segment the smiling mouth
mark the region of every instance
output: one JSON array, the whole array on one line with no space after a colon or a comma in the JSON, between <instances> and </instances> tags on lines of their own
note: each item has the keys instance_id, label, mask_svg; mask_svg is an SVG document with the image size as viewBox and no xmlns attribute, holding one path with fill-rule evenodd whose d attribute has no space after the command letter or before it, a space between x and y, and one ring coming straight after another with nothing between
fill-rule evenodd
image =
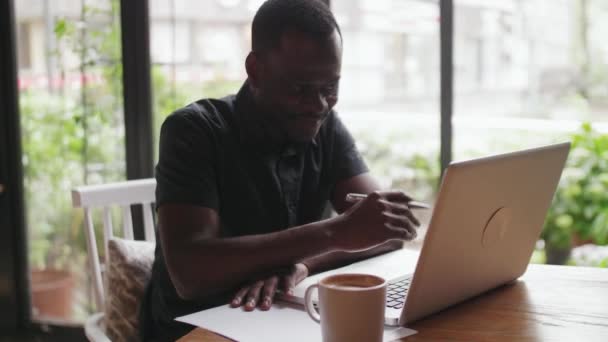
<instances>
[{"instance_id":1,"label":"smiling mouth","mask_svg":"<svg viewBox=\"0 0 608 342\"><path fill-rule=\"evenodd\" d=\"M322 121L323 117L316 117L311 116L307 117L303 117L301 118L302 120L311 121Z\"/></svg>"},{"instance_id":2,"label":"smiling mouth","mask_svg":"<svg viewBox=\"0 0 608 342\"><path fill-rule=\"evenodd\" d=\"M309 116L305 117L301 117L297 119L301 124L305 126L317 128L318 127L322 124L324 118L322 117L318 117Z\"/></svg>"},{"instance_id":3,"label":"smiling mouth","mask_svg":"<svg viewBox=\"0 0 608 342\"><path fill-rule=\"evenodd\" d=\"M321 121L326 117L322 115L302 115L295 118L299 120L310 121L320 122Z\"/></svg>"}]
</instances>

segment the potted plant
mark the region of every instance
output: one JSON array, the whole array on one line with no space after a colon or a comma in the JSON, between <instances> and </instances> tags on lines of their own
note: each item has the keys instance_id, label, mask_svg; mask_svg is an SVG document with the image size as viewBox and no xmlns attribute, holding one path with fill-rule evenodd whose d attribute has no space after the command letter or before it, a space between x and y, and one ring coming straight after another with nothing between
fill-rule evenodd
<instances>
[{"instance_id":1,"label":"potted plant","mask_svg":"<svg viewBox=\"0 0 608 342\"><path fill-rule=\"evenodd\" d=\"M86 268L86 253L84 249L84 237L82 231L82 214L74 211L63 201L58 199L57 206L52 209L57 211L56 216L47 216L47 221L30 221L29 226L30 240L30 276L32 307L32 313L35 318L45 320L49 318L56 320L72 321L76 319L78 291L82 287L81 283L86 280L82 270ZM32 212L29 217L37 217Z\"/></svg>"},{"instance_id":2,"label":"potted plant","mask_svg":"<svg viewBox=\"0 0 608 342\"><path fill-rule=\"evenodd\" d=\"M548 262L565 262L564 256L573 245L587 242L602 245L608 244L608 135L599 133L593 130L590 124L586 123L582 126L581 130L572 136L572 148L551 208L547 217L542 235L544 239ZM554 256L558 259L552 259L555 253L563 255L560 257Z\"/></svg>"},{"instance_id":3,"label":"potted plant","mask_svg":"<svg viewBox=\"0 0 608 342\"><path fill-rule=\"evenodd\" d=\"M547 264L564 265L570 257L572 246L573 220L569 214L562 212L560 200L556 199L546 219L544 228L540 237L544 240L544 247Z\"/></svg>"}]
</instances>

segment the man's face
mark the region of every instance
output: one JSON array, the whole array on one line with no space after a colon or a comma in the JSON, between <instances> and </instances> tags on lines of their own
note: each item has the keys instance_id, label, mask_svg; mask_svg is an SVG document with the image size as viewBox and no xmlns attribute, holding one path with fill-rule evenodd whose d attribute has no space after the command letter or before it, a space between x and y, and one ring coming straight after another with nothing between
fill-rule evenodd
<instances>
[{"instance_id":1,"label":"man's face","mask_svg":"<svg viewBox=\"0 0 608 342\"><path fill-rule=\"evenodd\" d=\"M281 46L256 57L257 80L254 84L256 100L269 115L271 120L277 124L277 129L281 129L289 140L295 142L309 142L315 137L328 114L337 102L341 63L342 48L341 39L336 30L329 38L320 41L297 31L287 31L281 38Z\"/></svg>"}]
</instances>

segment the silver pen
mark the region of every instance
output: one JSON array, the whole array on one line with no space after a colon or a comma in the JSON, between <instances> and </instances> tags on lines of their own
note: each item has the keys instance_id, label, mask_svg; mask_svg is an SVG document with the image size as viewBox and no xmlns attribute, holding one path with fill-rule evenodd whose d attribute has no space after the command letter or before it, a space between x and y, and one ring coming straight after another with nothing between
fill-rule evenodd
<instances>
[{"instance_id":1,"label":"silver pen","mask_svg":"<svg viewBox=\"0 0 608 342\"><path fill-rule=\"evenodd\" d=\"M353 203L357 202L366 198L367 196L366 194L352 193L348 193L346 196L345 200L348 202ZM416 209L429 209L432 207L428 204L423 202L417 201L409 201L407 204L409 208Z\"/></svg>"}]
</instances>

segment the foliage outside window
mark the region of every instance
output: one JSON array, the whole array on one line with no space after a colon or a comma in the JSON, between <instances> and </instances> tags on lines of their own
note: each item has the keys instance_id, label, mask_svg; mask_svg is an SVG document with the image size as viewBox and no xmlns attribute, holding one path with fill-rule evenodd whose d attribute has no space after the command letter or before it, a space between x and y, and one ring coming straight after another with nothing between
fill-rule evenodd
<instances>
[{"instance_id":1,"label":"foliage outside window","mask_svg":"<svg viewBox=\"0 0 608 342\"><path fill-rule=\"evenodd\" d=\"M594 130L589 123L583 125L580 131L572 136L572 148L558 189L546 220L543 236L547 245L558 248L565 249L572 247L573 239L590 242L600 245L608 245L608 134L601 134Z\"/></svg>"},{"instance_id":2,"label":"foliage outside window","mask_svg":"<svg viewBox=\"0 0 608 342\"><path fill-rule=\"evenodd\" d=\"M79 16L67 15L53 18L53 32L47 34L55 44L55 48L47 52L47 61L55 61L47 69L45 86L26 81L30 78L43 77L34 71L20 71L20 105L29 247L30 268L35 272L47 270L63 270L73 275L77 286L76 291L71 297L75 299L74 310L65 317L51 317L55 319L82 320L90 311L85 248L82 211L72 209L70 190L77 186L115 181L124 179L125 164L122 89L122 65L121 61L118 1L114 0L82 6ZM34 301L36 297L36 277L32 277L32 290ZM46 320L45 313L34 311L34 316ZM26 40L19 44L29 44Z\"/></svg>"}]
</instances>

